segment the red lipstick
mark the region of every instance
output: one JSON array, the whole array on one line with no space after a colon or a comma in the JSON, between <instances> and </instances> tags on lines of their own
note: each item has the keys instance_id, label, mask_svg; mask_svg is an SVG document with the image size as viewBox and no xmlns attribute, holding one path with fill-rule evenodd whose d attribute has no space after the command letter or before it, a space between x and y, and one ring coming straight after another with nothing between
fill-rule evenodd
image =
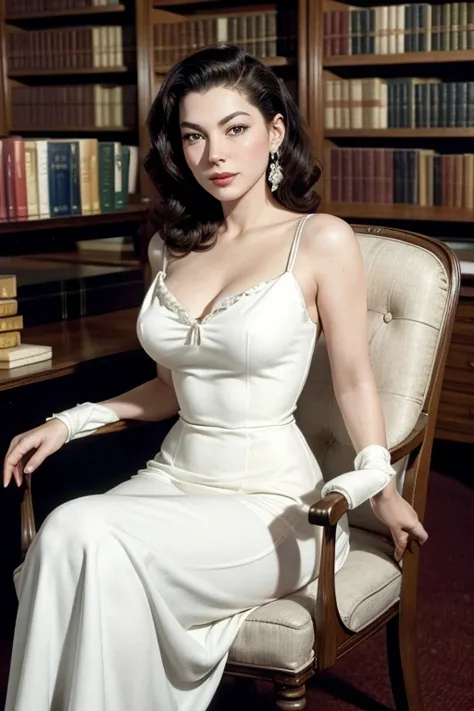
<instances>
[{"instance_id":1,"label":"red lipstick","mask_svg":"<svg viewBox=\"0 0 474 711\"><path fill-rule=\"evenodd\" d=\"M221 186L225 186L230 184L236 176L237 174L226 172L220 173L213 173L210 178L215 185Z\"/></svg>"}]
</instances>

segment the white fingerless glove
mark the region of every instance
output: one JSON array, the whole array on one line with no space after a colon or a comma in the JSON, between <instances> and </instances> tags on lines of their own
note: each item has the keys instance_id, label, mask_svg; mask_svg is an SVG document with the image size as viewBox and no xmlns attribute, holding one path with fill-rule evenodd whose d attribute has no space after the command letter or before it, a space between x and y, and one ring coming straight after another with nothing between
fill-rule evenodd
<instances>
[{"instance_id":1,"label":"white fingerless glove","mask_svg":"<svg viewBox=\"0 0 474 711\"><path fill-rule=\"evenodd\" d=\"M55 413L50 417L46 418L46 422L56 417L66 425L68 432L68 436L66 442L89 435L104 425L113 423L119 421L117 415L108 407L96 403L85 402L74 407L63 411L59 413Z\"/></svg>"},{"instance_id":2,"label":"white fingerless glove","mask_svg":"<svg viewBox=\"0 0 474 711\"><path fill-rule=\"evenodd\" d=\"M380 445L369 445L359 452L354 461L355 470L345 473L334 478L325 484L322 490L322 496L335 492L343 494L349 503L349 509L354 509L384 489L396 473L390 463L390 453L386 448Z\"/></svg>"}]
</instances>

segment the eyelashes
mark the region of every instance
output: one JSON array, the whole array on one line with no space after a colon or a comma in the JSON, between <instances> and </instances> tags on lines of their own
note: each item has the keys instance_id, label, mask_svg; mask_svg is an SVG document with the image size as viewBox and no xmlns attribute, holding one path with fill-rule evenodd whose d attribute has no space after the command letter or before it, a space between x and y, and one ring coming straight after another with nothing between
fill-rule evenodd
<instances>
[{"instance_id":1,"label":"eyelashes","mask_svg":"<svg viewBox=\"0 0 474 711\"><path fill-rule=\"evenodd\" d=\"M233 137L237 137L242 135L248 130L249 126L243 124L239 124L229 128L226 135L230 135ZM190 132L182 136L183 141L186 141L190 143L195 143L199 141L203 136L196 132Z\"/></svg>"}]
</instances>

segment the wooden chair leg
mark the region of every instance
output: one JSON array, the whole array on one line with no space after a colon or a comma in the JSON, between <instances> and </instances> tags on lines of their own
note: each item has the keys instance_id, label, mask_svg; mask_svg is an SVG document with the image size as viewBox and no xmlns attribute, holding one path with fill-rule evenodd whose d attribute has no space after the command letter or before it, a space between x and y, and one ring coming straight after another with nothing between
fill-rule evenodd
<instances>
[{"instance_id":1,"label":"wooden chair leg","mask_svg":"<svg viewBox=\"0 0 474 711\"><path fill-rule=\"evenodd\" d=\"M276 707L282 711L302 711L306 706L306 688L304 684L292 686L287 684L284 685L275 681L274 685L276 694Z\"/></svg>"},{"instance_id":2,"label":"wooden chair leg","mask_svg":"<svg viewBox=\"0 0 474 711\"><path fill-rule=\"evenodd\" d=\"M401 627L399 614L388 622L386 631L387 651L388 662L392 691L397 711L423 711L423 703L418 668L416 636L414 622L409 626Z\"/></svg>"}]
</instances>

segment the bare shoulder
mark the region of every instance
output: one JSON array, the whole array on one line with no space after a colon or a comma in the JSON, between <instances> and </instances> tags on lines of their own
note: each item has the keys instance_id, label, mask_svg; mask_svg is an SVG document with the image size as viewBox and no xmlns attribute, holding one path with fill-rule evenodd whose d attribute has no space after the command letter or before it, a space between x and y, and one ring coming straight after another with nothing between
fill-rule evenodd
<instances>
[{"instance_id":1,"label":"bare shoulder","mask_svg":"<svg viewBox=\"0 0 474 711\"><path fill-rule=\"evenodd\" d=\"M360 255L360 247L356 236L351 226L343 220L333 215L321 213L307 220L302 234L302 245L307 257L318 263L336 263L341 266L359 259Z\"/></svg>"},{"instance_id":2,"label":"bare shoulder","mask_svg":"<svg viewBox=\"0 0 474 711\"><path fill-rule=\"evenodd\" d=\"M333 215L323 213L317 214L307 220L304 230L305 236L305 242L308 248L319 252L329 253L357 246L357 239L351 226L345 221Z\"/></svg>"}]
</instances>

